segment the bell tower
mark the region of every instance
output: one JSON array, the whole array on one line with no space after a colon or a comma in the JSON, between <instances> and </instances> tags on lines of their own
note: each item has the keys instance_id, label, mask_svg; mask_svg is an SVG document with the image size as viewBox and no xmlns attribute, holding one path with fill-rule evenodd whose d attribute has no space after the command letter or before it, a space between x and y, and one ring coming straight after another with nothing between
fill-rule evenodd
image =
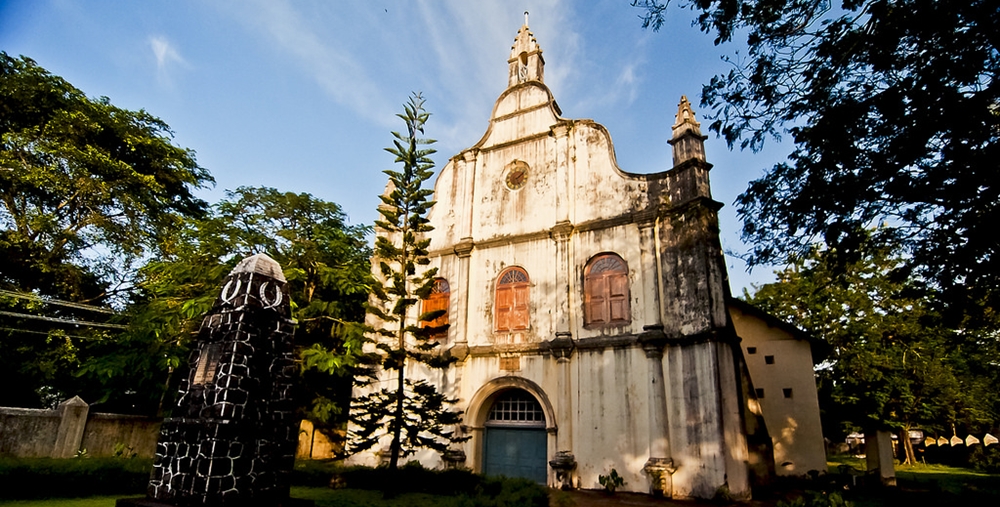
<instances>
[{"instance_id":1,"label":"bell tower","mask_svg":"<svg viewBox=\"0 0 1000 507\"><path fill-rule=\"evenodd\" d=\"M509 69L508 88L529 81L543 82L544 60L542 56L542 52L528 26L528 12L524 11L525 20L518 32L511 50L511 55L509 59Z\"/></svg>"}]
</instances>

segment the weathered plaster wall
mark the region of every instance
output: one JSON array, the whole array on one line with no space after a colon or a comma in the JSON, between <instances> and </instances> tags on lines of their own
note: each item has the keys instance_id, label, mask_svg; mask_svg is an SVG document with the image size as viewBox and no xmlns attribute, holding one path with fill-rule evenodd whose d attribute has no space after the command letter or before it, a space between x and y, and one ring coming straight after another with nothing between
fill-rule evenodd
<instances>
[{"instance_id":1,"label":"weathered plaster wall","mask_svg":"<svg viewBox=\"0 0 1000 507\"><path fill-rule=\"evenodd\" d=\"M769 324L763 319L732 305L730 310L737 332L742 339L741 345L755 389L763 389L764 397L757 397L772 440L776 472L780 475L801 476L812 470L826 471L826 459L810 343L784 330ZM783 389L791 389L791 397L784 397ZM767 364L767 356L773 356L773 363ZM751 348L756 350L752 355L747 351Z\"/></svg>"},{"instance_id":2,"label":"weathered plaster wall","mask_svg":"<svg viewBox=\"0 0 1000 507\"><path fill-rule=\"evenodd\" d=\"M610 348L576 351L573 360L574 419L573 450L578 463L579 486L583 488L602 488L597 479L599 475L608 475L613 467L628 483L626 489L634 491L648 491L648 478L642 469L649 456L648 395L649 384L645 383L646 357L639 347L623 348Z\"/></svg>"}]
</instances>

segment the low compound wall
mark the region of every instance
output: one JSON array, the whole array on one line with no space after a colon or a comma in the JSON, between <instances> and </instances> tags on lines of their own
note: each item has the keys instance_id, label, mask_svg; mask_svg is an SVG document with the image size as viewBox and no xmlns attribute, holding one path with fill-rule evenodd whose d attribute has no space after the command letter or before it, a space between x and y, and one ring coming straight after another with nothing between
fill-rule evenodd
<instances>
[{"instance_id":1,"label":"low compound wall","mask_svg":"<svg viewBox=\"0 0 1000 507\"><path fill-rule=\"evenodd\" d=\"M113 456L119 446L127 454L136 453L137 457L148 458L153 457L159 435L160 419L150 417L104 413L90 413L88 405L78 397L62 402L57 409L35 409L0 407L0 457L38 458L43 457L66 458L73 457L81 450L86 450L87 455L96 457ZM308 421L303 419L299 434L298 459L330 459L336 456L339 446L331 442Z\"/></svg>"},{"instance_id":2,"label":"low compound wall","mask_svg":"<svg viewBox=\"0 0 1000 507\"><path fill-rule=\"evenodd\" d=\"M55 437L60 424L61 415L59 410L24 409L20 408L0 408L0 457L47 457L51 455L55 441Z\"/></svg>"},{"instance_id":3,"label":"low compound wall","mask_svg":"<svg viewBox=\"0 0 1000 507\"><path fill-rule=\"evenodd\" d=\"M159 419L147 417L120 414L90 413L88 405L79 396L62 402L57 409L51 410L0 407L0 457L43 457L66 458L75 456L79 450L85 450L89 456L113 456L117 448L129 454L134 452L140 457L151 458L155 450L160 424Z\"/></svg>"}]
</instances>

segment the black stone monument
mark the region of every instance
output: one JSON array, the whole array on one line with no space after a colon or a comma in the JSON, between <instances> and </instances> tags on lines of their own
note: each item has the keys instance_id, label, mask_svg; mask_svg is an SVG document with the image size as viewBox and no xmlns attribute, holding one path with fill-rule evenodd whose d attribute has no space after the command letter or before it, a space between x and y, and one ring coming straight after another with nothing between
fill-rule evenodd
<instances>
[{"instance_id":1,"label":"black stone monument","mask_svg":"<svg viewBox=\"0 0 1000 507\"><path fill-rule=\"evenodd\" d=\"M285 279L279 264L263 253L242 260L227 277L218 299L203 321L189 360L190 372L180 384L178 401L171 418L163 420L146 499L119 499L116 506L276 506L301 505L303 501L289 499L289 478L294 462L300 420L295 416L291 393L294 373L293 328Z\"/></svg>"}]
</instances>

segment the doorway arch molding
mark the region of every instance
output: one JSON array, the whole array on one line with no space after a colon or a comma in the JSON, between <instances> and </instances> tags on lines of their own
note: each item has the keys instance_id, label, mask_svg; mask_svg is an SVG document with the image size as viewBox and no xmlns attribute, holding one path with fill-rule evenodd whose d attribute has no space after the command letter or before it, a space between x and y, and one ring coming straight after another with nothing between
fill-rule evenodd
<instances>
[{"instance_id":1,"label":"doorway arch molding","mask_svg":"<svg viewBox=\"0 0 1000 507\"><path fill-rule=\"evenodd\" d=\"M547 435L547 460L553 457L555 445L555 438L557 431L556 418L552 403L542 388L533 381L522 377L512 376L506 376L493 379L481 386L471 398L466 413L467 419L466 430L472 437L466 448L472 455L470 460L474 471L482 474L484 467L484 443L485 427L491 408L498 397L505 392L513 390L521 390L530 394L537 400L543 411L545 418L545 428ZM549 476L547 481L549 485L553 484L553 477L550 470Z\"/></svg>"},{"instance_id":2,"label":"doorway arch molding","mask_svg":"<svg viewBox=\"0 0 1000 507\"><path fill-rule=\"evenodd\" d=\"M506 376L493 379L480 387L470 400L468 414L470 415L469 426L474 429L479 429L484 427L489 415L489 411L497 397L504 392L510 390L523 390L534 396L541 406L545 416L545 426L548 433L552 434L556 432L557 428L553 406L542 388L536 383L526 378L513 376Z\"/></svg>"}]
</instances>

